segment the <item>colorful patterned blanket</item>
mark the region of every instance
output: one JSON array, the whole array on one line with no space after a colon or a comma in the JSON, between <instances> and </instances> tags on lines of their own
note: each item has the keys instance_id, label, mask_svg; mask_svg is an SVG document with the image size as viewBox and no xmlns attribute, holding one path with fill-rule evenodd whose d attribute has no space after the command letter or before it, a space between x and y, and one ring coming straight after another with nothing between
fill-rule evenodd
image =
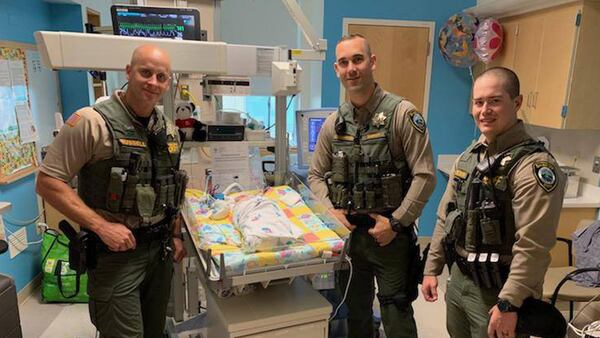
<instances>
[{"instance_id":1,"label":"colorful patterned blanket","mask_svg":"<svg viewBox=\"0 0 600 338\"><path fill-rule=\"evenodd\" d=\"M288 186L277 186L264 192L265 197L276 202L290 221L302 230L301 243L273 248L273 251L249 252L243 247L244 239L238 228L234 226L231 212L223 219L214 219L209 217L215 212L215 208L209 206L202 191L188 188L186 195L185 211L189 222L188 227L202 250L210 250L216 264L220 262L219 255L224 254L226 272L230 275L236 275L243 274L249 269L300 262L322 256L324 251L335 253L340 253L345 242L331 229L338 225L325 222L312 211L304 202L298 193ZM262 193L255 190L233 194L227 197L228 203L232 203L245 197ZM265 223L264 231L269 231L269 224Z\"/></svg>"}]
</instances>

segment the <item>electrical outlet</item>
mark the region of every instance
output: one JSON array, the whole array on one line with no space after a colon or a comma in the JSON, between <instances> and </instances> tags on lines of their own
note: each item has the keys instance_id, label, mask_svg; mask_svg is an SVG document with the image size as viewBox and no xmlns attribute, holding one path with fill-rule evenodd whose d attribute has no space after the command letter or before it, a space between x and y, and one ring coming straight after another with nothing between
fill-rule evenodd
<instances>
[{"instance_id":1,"label":"electrical outlet","mask_svg":"<svg viewBox=\"0 0 600 338\"><path fill-rule=\"evenodd\" d=\"M592 170L593 173L600 174L600 156L595 156L594 158Z\"/></svg>"},{"instance_id":2,"label":"electrical outlet","mask_svg":"<svg viewBox=\"0 0 600 338\"><path fill-rule=\"evenodd\" d=\"M39 222L40 223L36 223L36 229L37 235L42 235L44 232L48 227L49 226L45 223Z\"/></svg>"}]
</instances>

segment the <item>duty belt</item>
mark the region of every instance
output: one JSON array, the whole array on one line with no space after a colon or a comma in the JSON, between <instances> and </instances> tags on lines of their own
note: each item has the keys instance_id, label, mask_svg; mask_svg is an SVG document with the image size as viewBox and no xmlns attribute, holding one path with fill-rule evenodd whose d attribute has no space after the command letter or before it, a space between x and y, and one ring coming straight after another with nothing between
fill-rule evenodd
<instances>
[{"instance_id":1,"label":"duty belt","mask_svg":"<svg viewBox=\"0 0 600 338\"><path fill-rule=\"evenodd\" d=\"M162 239L168 235L169 227L167 220L166 219L154 225L150 226L133 229L132 232L136 240L140 242L144 242Z\"/></svg>"}]
</instances>

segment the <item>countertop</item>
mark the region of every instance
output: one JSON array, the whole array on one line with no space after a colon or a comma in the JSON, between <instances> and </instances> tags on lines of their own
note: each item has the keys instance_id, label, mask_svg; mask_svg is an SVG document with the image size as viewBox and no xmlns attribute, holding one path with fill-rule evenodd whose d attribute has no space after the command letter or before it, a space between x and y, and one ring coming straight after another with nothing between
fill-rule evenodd
<instances>
[{"instance_id":1,"label":"countertop","mask_svg":"<svg viewBox=\"0 0 600 338\"><path fill-rule=\"evenodd\" d=\"M599 187L584 183L580 184L579 196L575 198L565 198L563 202L563 208L600 208L600 187ZM457 154L440 154L438 157L437 169L449 178L449 174L455 161L459 155Z\"/></svg>"}]
</instances>

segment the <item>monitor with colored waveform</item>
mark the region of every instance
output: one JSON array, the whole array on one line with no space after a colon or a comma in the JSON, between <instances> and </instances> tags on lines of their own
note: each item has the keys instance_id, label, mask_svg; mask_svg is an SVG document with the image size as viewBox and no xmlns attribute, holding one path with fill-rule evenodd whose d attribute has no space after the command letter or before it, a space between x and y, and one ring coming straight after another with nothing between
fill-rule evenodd
<instances>
[{"instance_id":1,"label":"monitor with colored waveform","mask_svg":"<svg viewBox=\"0 0 600 338\"><path fill-rule=\"evenodd\" d=\"M321 109L300 110L296 112L296 128L298 163L298 168L309 168L312 156L317 144L318 136L323 124L329 115L333 113L338 109L335 108L319 108Z\"/></svg>"},{"instance_id":2,"label":"monitor with colored waveform","mask_svg":"<svg viewBox=\"0 0 600 338\"><path fill-rule=\"evenodd\" d=\"M180 8L158 7L119 5L112 5L111 11L114 35L142 37L157 38L167 38L181 40L201 40L200 22L200 18L198 10L193 8Z\"/></svg>"}]
</instances>

